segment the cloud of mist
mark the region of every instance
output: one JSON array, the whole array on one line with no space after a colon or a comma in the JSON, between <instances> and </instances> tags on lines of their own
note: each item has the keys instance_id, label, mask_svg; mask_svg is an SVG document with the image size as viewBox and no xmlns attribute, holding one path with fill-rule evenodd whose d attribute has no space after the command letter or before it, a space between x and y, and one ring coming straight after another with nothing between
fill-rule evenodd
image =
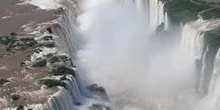
<instances>
[{"instance_id":1,"label":"cloud of mist","mask_svg":"<svg viewBox=\"0 0 220 110\"><path fill-rule=\"evenodd\" d=\"M84 36L85 44L77 54L78 58L78 63L83 72L90 82L97 83L105 88L112 102L118 106L120 110L186 110L188 105L188 110L193 110L192 106L197 101L197 97L188 95L188 92L195 94L191 90L194 86L194 67L192 59L186 55L188 54L183 52L177 48L169 49L173 47L168 43L162 44L150 38L154 35L148 32L149 29L147 25L147 18L143 18L140 12L135 5L130 2L128 3L121 4L116 0L87 0L83 6L85 11L85 13L79 17L81 24L81 29ZM187 93L183 91L185 89Z\"/></svg>"}]
</instances>

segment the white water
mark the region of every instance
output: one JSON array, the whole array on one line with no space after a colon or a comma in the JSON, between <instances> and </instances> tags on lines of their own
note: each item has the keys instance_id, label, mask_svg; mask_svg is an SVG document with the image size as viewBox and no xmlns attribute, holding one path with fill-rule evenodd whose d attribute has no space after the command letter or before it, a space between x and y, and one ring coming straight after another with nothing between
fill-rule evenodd
<instances>
[{"instance_id":1,"label":"white water","mask_svg":"<svg viewBox=\"0 0 220 110\"><path fill-rule=\"evenodd\" d=\"M218 79L214 78L217 75L218 67L219 54L216 56L213 79L210 86L210 91L212 96L202 99L194 88L195 82L195 67L194 63L196 59L202 58L203 40L203 36L202 32L216 28L219 25L217 21L210 22L204 21L198 21L191 23L187 23L183 28L181 44L178 48L168 44L162 45L161 40L157 38L156 42L151 40L152 35L151 32L156 29L157 26L165 22L165 30L169 30L169 22L167 14L164 12L163 8L164 4L160 1L156 0L138 0L134 2L131 0L120 0L124 2L119 3L118 0L85 0L84 10L85 12L79 19L81 24L80 28L85 36L81 36L80 41L83 39L83 44L79 46L76 33L77 30L70 19L68 14L64 14L61 23L61 27L66 29L56 29L57 35L64 37L64 40L60 40L61 47L74 58L76 50L78 50L76 63L79 68L79 71L85 75L85 77L89 83L97 83L105 87L110 97L111 101L115 106L114 109L123 110L218 110L215 104L218 102ZM61 102L56 100L51 102L53 102L61 104L68 99L66 96ZM200 87L201 87L203 77L200 77ZM202 66L206 66L204 62ZM64 32L58 32L62 30Z\"/></svg>"},{"instance_id":2,"label":"white water","mask_svg":"<svg viewBox=\"0 0 220 110\"><path fill-rule=\"evenodd\" d=\"M188 98L192 96L184 96L189 93L185 91L191 91L194 87L193 61L190 60L183 49L171 49L171 45L167 44L165 46L151 40L152 35L147 30L149 29L145 22L146 22L140 12L140 8L135 7L138 5L130 3L118 4L115 2L110 0L105 2L100 2L94 0L92 5L97 4L96 6L87 10L80 18L82 24L81 27L85 36L86 44L78 53L78 62L91 82L100 84L105 88L112 102L116 105L115 109L122 110L184 110L186 105L190 110L192 106L189 102L192 100L196 100L196 95L189 99ZM158 21L154 21L154 28L163 21L166 19L158 19ZM159 10L157 7L154 13L155 18ZM89 6L90 5L87 1L85 5ZM196 102L192 102L193 105Z\"/></svg>"}]
</instances>

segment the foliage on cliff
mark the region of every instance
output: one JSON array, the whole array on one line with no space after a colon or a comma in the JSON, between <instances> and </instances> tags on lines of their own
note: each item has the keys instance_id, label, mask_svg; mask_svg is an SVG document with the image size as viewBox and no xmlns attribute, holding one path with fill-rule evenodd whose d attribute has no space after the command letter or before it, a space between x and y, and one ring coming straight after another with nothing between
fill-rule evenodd
<instances>
[{"instance_id":1,"label":"foliage on cliff","mask_svg":"<svg viewBox=\"0 0 220 110\"><path fill-rule=\"evenodd\" d=\"M172 21L183 22L191 21L195 20L199 18L199 16L203 18L204 20L209 19L216 18L220 18L220 12L219 14L220 9L218 4L209 3L199 0L160 0L164 2L165 2L165 10L168 14L172 20Z\"/></svg>"}]
</instances>

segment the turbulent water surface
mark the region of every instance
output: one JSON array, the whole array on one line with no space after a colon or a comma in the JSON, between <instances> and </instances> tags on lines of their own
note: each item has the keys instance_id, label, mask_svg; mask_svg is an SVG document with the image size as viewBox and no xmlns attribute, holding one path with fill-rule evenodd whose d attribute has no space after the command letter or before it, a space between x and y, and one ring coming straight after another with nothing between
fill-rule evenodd
<instances>
[{"instance_id":1,"label":"turbulent water surface","mask_svg":"<svg viewBox=\"0 0 220 110\"><path fill-rule=\"evenodd\" d=\"M56 28L58 37L63 36L64 42L58 42L63 45L63 50L67 53L71 55L83 80L88 84L97 83L105 88L110 99L111 107L115 110L219 110L219 76L220 52L219 50L214 60L214 70L210 76L208 81L206 77L207 73L206 65L206 55L209 51L208 46L203 53L204 45L203 32L214 29L219 26L218 21L205 21L199 20L183 24L177 26L171 24L165 11L164 13L164 4L158 0L84 0L82 7L83 13L78 17L79 25L79 31L73 24L67 12L64 12L62 18L62 24L66 31L66 35L60 31L62 28ZM196 63L200 58L202 65L201 72L196 71ZM38 0L33 0L31 3L39 5L42 9L46 5ZM59 5L52 4L47 8L57 8ZM60 0L51 0L47 2L59 1ZM83 87L78 85L81 92ZM81 107L84 110L88 110L88 108ZM73 13L76 11L68 9ZM207 93L204 95L204 90Z\"/></svg>"},{"instance_id":2,"label":"turbulent water surface","mask_svg":"<svg viewBox=\"0 0 220 110\"><path fill-rule=\"evenodd\" d=\"M195 38L191 38L191 41L188 37L198 36L200 34L195 30L191 29L189 25L183 28L183 33L176 33L177 37L182 38L181 41L173 38L161 35L156 35L155 28L161 23L166 21L166 14L163 13L162 4L155 0L152 0L148 3L140 0L135 2L130 1L106 0L87 0L84 4L85 13L80 16L81 28L83 34L84 44L81 50L77 53L78 61L90 82L101 84L106 89L111 100L116 107L114 109L125 110L213 110L217 109L211 99L203 99L199 93L194 89L196 80L195 67L195 58L197 55L194 48Z\"/></svg>"}]
</instances>

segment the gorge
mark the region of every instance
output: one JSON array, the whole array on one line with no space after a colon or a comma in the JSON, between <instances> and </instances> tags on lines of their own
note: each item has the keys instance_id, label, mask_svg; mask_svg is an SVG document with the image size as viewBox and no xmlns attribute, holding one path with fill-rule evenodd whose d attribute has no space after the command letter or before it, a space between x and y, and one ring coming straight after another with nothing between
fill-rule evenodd
<instances>
[{"instance_id":1,"label":"gorge","mask_svg":"<svg viewBox=\"0 0 220 110\"><path fill-rule=\"evenodd\" d=\"M41 81L50 79L59 81L55 88L53 93L44 93L48 88L43 86L48 84L43 82L40 93L50 95L44 95L48 98L42 103L35 102L32 104L25 104L23 109L44 110L220 110L219 75L220 69L220 33L219 29L220 25L220 2L197 0L82 0L47 0L43 1L39 0L24 0L24 3L35 5L44 10L55 10L57 18L38 27L42 30L34 33L37 37L52 36L56 46L54 49L41 48L41 52L35 53L30 57L31 61L26 61L27 66L41 57L47 56L50 53L67 56L71 61L66 63L68 68L62 71L53 69L50 74L43 77ZM0 108L5 110L18 109L17 107L9 106L9 103L5 97L0 100L2 104ZM50 68L52 64L46 64ZM68 74L69 70L73 73Z\"/></svg>"}]
</instances>

